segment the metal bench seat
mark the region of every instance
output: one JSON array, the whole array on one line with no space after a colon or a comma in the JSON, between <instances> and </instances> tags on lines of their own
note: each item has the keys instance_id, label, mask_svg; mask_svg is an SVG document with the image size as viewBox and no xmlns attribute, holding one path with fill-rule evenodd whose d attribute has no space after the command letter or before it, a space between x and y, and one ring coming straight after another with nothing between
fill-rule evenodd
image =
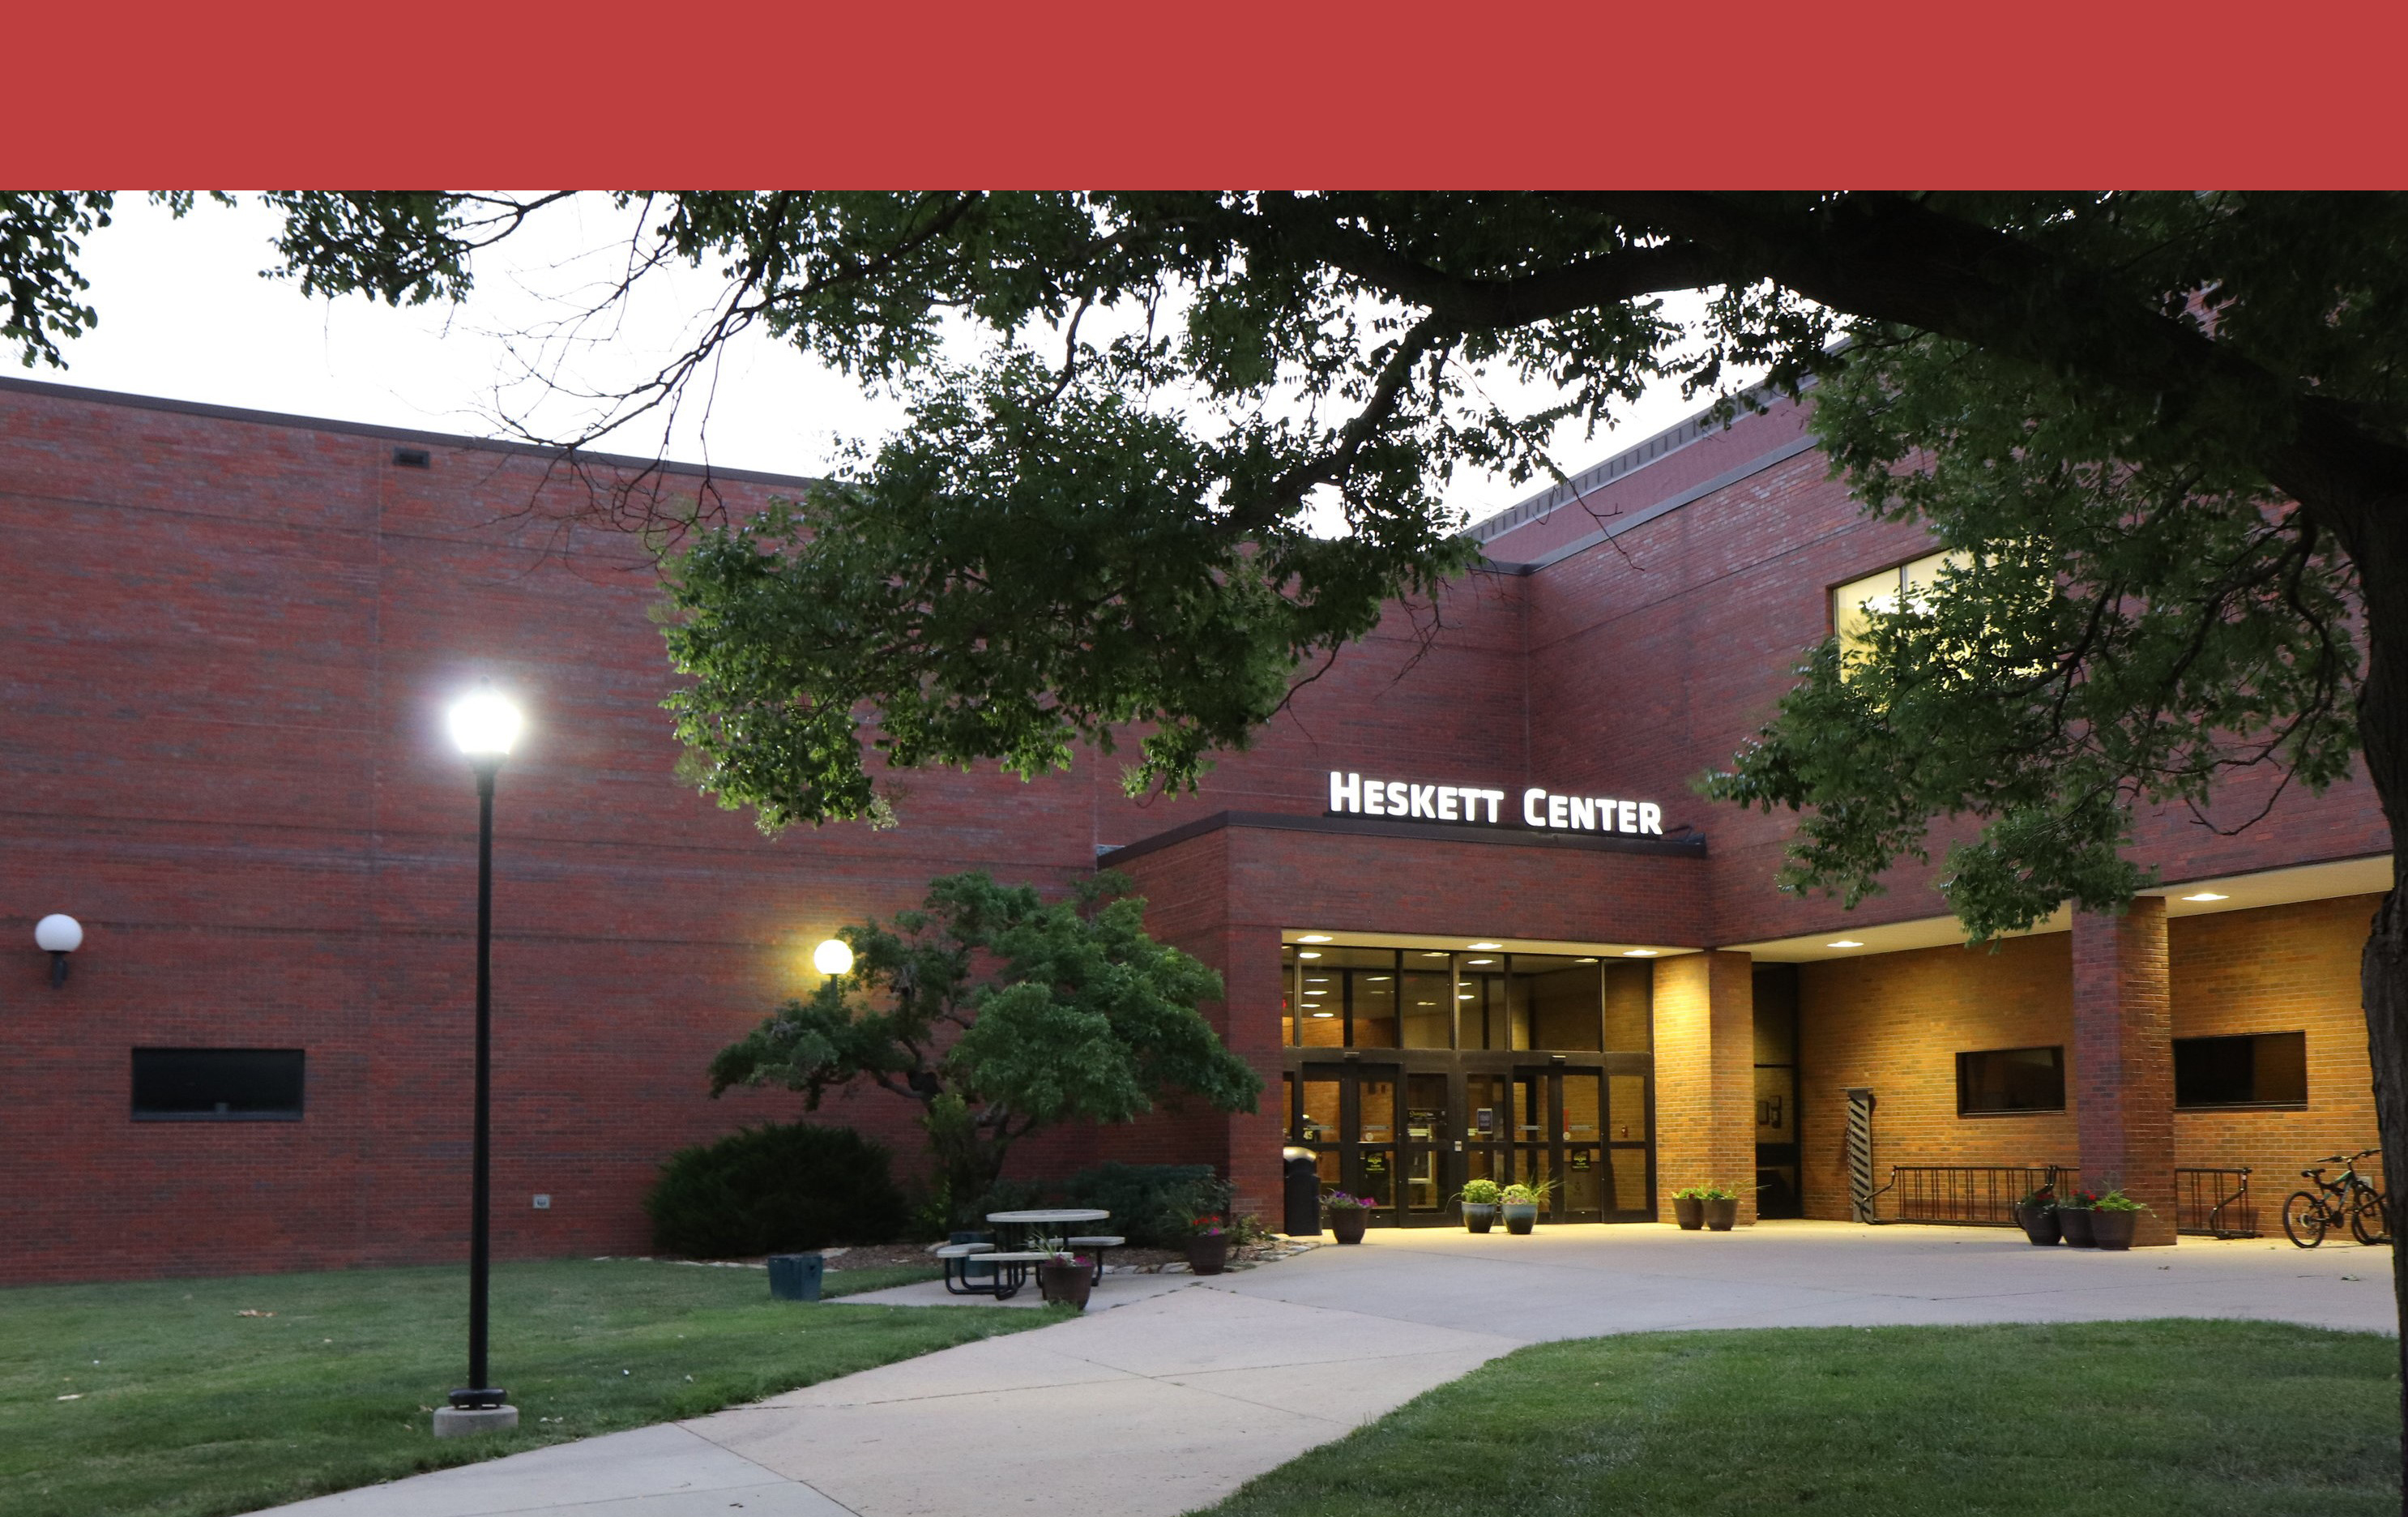
<instances>
[{"instance_id":1,"label":"metal bench seat","mask_svg":"<svg viewBox=\"0 0 2408 1517\"><path fill-rule=\"evenodd\" d=\"M1099 1285L1104 1270L1104 1254L1110 1250L1125 1246L1126 1238L1116 1236L1086 1236L1068 1238L1066 1247L1074 1252L1084 1250L1093 1253L1092 1280Z\"/></svg>"}]
</instances>

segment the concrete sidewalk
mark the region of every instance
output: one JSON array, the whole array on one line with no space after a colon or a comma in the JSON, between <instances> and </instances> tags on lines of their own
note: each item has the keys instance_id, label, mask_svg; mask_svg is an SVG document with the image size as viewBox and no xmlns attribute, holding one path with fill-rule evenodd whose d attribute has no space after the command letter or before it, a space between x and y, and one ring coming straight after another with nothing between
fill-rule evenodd
<instances>
[{"instance_id":1,"label":"concrete sidewalk","mask_svg":"<svg viewBox=\"0 0 2408 1517\"><path fill-rule=\"evenodd\" d=\"M975 1342L688 1422L598 1438L278 1509L312 1517L490 1517L524 1511L572 1517L967 1517L993 1511L1082 1511L1111 1517L1172 1517L1526 1342L1620 1332L1704 1327L2071 1321L2162 1316L2252 1317L2390 1331L2389 1251L2334 1245L2308 1253L2281 1241L2199 1241L2125 1254L2028 1247L2016 1233L1789 1222L1718 1236L1652 1226L1549 1228L1526 1238L1445 1231L1374 1233L1362 1248L1324 1248L1274 1266L1223 1277L1114 1277L1097 1298L1126 1302L1054 1327Z\"/></svg>"}]
</instances>

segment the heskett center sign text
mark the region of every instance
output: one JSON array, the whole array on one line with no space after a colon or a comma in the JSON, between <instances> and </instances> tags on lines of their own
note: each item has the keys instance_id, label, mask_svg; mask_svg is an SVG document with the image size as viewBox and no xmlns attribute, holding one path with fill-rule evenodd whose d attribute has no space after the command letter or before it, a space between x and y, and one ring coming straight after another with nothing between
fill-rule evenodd
<instances>
[{"instance_id":1,"label":"heskett center sign text","mask_svg":"<svg viewBox=\"0 0 2408 1517\"><path fill-rule=\"evenodd\" d=\"M1514 826L1541 831L1663 836L1661 806L1649 801L1555 794L1537 786L1522 790L1517 816L1509 807L1506 789L1368 779L1354 772L1330 771L1328 814L1370 816L1486 826Z\"/></svg>"}]
</instances>

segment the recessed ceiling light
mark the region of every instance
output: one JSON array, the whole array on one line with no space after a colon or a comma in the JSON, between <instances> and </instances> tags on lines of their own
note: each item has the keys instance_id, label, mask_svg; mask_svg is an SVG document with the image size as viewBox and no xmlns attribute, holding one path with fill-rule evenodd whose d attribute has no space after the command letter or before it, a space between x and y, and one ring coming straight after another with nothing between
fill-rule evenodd
<instances>
[{"instance_id":1,"label":"recessed ceiling light","mask_svg":"<svg viewBox=\"0 0 2408 1517\"><path fill-rule=\"evenodd\" d=\"M1598 958L1592 956L1590 957L1582 957L1575 960L1576 963L1586 964L1596 963L1599 962Z\"/></svg>"},{"instance_id":2,"label":"recessed ceiling light","mask_svg":"<svg viewBox=\"0 0 2408 1517\"><path fill-rule=\"evenodd\" d=\"M1438 1004L1433 1001L1420 1001L1415 1004L1420 1007L1434 1007Z\"/></svg>"},{"instance_id":3,"label":"recessed ceiling light","mask_svg":"<svg viewBox=\"0 0 2408 1517\"><path fill-rule=\"evenodd\" d=\"M1367 976L1367 982L1381 982L1388 980L1391 977L1384 975Z\"/></svg>"},{"instance_id":4,"label":"recessed ceiling light","mask_svg":"<svg viewBox=\"0 0 2408 1517\"><path fill-rule=\"evenodd\" d=\"M1458 1001L1469 1001L1477 998L1473 994L1458 994Z\"/></svg>"},{"instance_id":5,"label":"recessed ceiling light","mask_svg":"<svg viewBox=\"0 0 2408 1517\"><path fill-rule=\"evenodd\" d=\"M1634 957L1650 957L1658 956L1658 951L1644 949L1633 949L1635 950L1625 951L1622 956Z\"/></svg>"},{"instance_id":6,"label":"recessed ceiling light","mask_svg":"<svg viewBox=\"0 0 2408 1517\"><path fill-rule=\"evenodd\" d=\"M1311 1014L1317 1019L1326 1019L1334 1017L1336 1013L1326 1010L1315 1010Z\"/></svg>"},{"instance_id":7,"label":"recessed ceiling light","mask_svg":"<svg viewBox=\"0 0 2408 1517\"><path fill-rule=\"evenodd\" d=\"M1320 952L1310 951L1300 952L1297 956L1302 959L1317 959L1323 956Z\"/></svg>"},{"instance_id":8,"label":"recessed ceiling light","mask_svg":"<svg viewBox=\"0 0 2408 1517\"><path fill-rule=\"evenodd\" d=\"M1502 945L1497 942L1480 941L1466 945L1467 949L1472 951L1494 951L1500 950Z\"/></svg>"},{"instance_id":9,"label":"recessed ceiling light","mask_svg":"<svg viewBox=\"0 0 2408 1517\"><path fill-rule=\"evenodd\" d=\"M1843 938L1828 943L1827 947L1837 949L1846 949L1860 948L1865 946L1861 941Z\"/></svg>"},{"instance_id":10,"label":"recessed ceiling light","mask_svg":"<svg viewBox=\"0 0 2408 1517\"><path fill-rule=\"evenodd\" d=\"M1299 937L1297 940L1305 943L1325 943L1332 940L1330 935L1313 934L1307 934Z\"/></svg>"},{"instance_id":11,"label":"recessed ceiling light","mask_svg":"<svg viewBox=\"0 0 2408 1517\"><path fill-rule=\"evenodd\" d=\"M1467 963L1473 966L1484 966L1494 964L1495 960L1485 957L1469 959Z\"/></svg>"},{"instance_id":12,"label":"recessed ceiling light","mask_svg":"<svg viewBox=\"0 0 2408 1517\"><path fill-rule=\"evenodd\" d=\"M1426 951L1420 956L1435 958L1443 958L1447 956L1444 952L1433 951Z\"/></svg>"},{"instance_id":13,"label":"recessed ceiling light","mask_svg":"<svg viewBox=\"0 0 2408 1517\"><path fill-rule=\"evenodd\" d=\"M2224 900L2229 897L2226 894L2209 891L2202 891L2180 897L2183 901L2194 902L2209 902Z\"/></svg>"}]
</instances>

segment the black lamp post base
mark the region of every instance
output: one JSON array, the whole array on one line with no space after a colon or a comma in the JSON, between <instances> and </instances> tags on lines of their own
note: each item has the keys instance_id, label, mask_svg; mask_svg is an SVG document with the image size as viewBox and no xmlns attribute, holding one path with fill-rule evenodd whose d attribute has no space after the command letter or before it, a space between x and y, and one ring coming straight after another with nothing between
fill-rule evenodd
<instances>
[{"instance_id":1,"label":"black lamp post base","mask_svg":"<svg viewBox=\"0 0 2408 1517\"><path fill-rule=\"evenodd\" d=\"M516 1429L520 1420L518 1408L507 1405L470 1407L451 1406L436 1409L433 1413L433 1434L438 1439Z\"/></svg>"},{"instance_id":2,"label":"black lamp post base","mask_svg":"<svg viewBox=\"0 0 2408 1517\"><path fill-rule=\"evenodd\" d=\"M452 1389L448 1395L449 1405L453 1409L469 1410L498 1408L507 1404L507 1392L499 1388L482 1389Z\"/></svg>"}]
</instances>

